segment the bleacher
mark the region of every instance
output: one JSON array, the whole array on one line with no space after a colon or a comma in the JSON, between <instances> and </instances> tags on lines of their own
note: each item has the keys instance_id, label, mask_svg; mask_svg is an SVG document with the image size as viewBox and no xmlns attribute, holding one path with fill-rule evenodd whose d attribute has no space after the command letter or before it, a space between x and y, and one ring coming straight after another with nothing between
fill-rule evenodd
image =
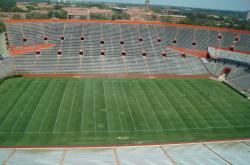
<instances>
[{"instance_id":1,"label":"bleacher","mask_svg":"<svg viewBox=\"0 0 250 165\"><path fill-rule=\"evenodd\" d=\"M238 90L241 91L247 92L250 97L250 65L241 65L238 63L227 62L219 60L211 60L207 63L205 63L205 64L209 71L212 75L218 77L222 75L223 73L224 68L229 68L231 69L229 73L229 74L226 75L226 79L225 81Z\"/></svg>"},{"instance_id":2,"label":"bleacher","mask_svg":"<svg viewBox=\"0 0 250 165\"><path fill-rule=\"evenodd\" d=\"M41 49L34 52L27 52L14 56L13 61L15 68L16 74L31 73L37 74L41 73L58 74L62 73L85 74L128 74L132 73L145 74L162 74L185 75L199 75L210 74L219 77L225 67L231 68L231 72L227 76L227 81L238 86L244 90L248 90L250 85L249 80L249 69L246 64L250 63L250 55L240 53L250 51L249 43L250 39L250 34L201 28L183 27L155 24L148 24L105 23L73 21L59 21L55 22L48 20L49 21L35 22L30 21L24 22L7 22L8 36L10 45L15 46L22 46L48 44L54 44L56 45L46 49ZM188 54L184 54L168 47L173 46L182 48L202 50L208 50L211 56L217 58L217 60L211 60L207 63L202 62L201 58ZM229 51L225 49L233 46L234 51Z\"/></svg>"},{"instance_id":3,"label":"bleacher","mask_svg":"<svg viewBox=\"0 0 250 165\"><path fill-rule=\"evenodd\" d=\"M213 57L217 58L230 60L243 63L250 64L250 54L241 52L226 50L221 49L217 49L213 47L209 47L208 50L208 51L212 58Z\"/></svg>"},{"instance_id":4,"label":"bleacher","mask_svg":"<svg viewBox=\"0 0 250 165\"><path fill-rule=\"evenodd\" d=\"M3 78L14 75L15 74L15 70L13 60L11 57L2 57L0 54L0 81Z\"/></svg>"},{"instance_id":5,"label":"bleacher","mask_svg":"<svg viewBox=\"0 0 250 165\"><path fill-rule=\"evenodd\" d=\"M7 23L8 33L11 46L12 45L20 46L45 44L48 43L57 45L46 49L39 50L39 55L34 52L25 53L14 56L18 74L27 73L82 73L86 74L99 73L132 73L155 74L186 74L191 75L208 74L206 69L198 57L194 57L190 55L183 57L177 52L166 49L166 45L175 45L189 48L193 48L192 42L197 34L193 28L178 28L159 25L135 24L90 23L76 22L53 22L52 21L37 23L28 22L16 23ZM166 53L166 57L162 57L162 53ZM178 42L173 43L173 39Z\"/></svg>"}]
</instances>

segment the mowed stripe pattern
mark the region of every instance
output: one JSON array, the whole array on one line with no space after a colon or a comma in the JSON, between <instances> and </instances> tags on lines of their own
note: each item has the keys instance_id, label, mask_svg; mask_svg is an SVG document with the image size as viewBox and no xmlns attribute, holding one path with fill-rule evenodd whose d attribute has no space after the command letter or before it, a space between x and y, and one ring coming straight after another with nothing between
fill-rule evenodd
<instances>
[{"instance_id":1,"label":"mowed stripe pattern","mask_svg":"<svg viewBox=\"0 0 250 165\"><path fill-rule=\"evenodd\" d=\"M27 136L35 134L48 135L62 134L61 138L70 139L74 136L84 137L89 136L93 143L95 138L103 140L96 143L105 143L119 137L129 143L134 143L139 140L145 140L143 137L135 138L143 135L150 135L147 140L158 142L160 137L162 141L169 141L164 137L174 133L177 140L192 140L192 135L196 133L196 140L204 131L208 131L206 136L209 140L209 134L221 132L218 134L218 138L243 137L250 136L245 130L250 128L250 102L223 84L207 79L129 79L109 78L105 79L97 78L28 78L23 77L19 78L12 78L5 81L0 85L0 139L5 137L5 143L8 136L18 134L19 138L23 133ZM80 144L87 144L82 138L74 138ZM189 139L181 138L183 132L188 135ZM30 141L23 143L32 145L37 143ZM47 138L42 136L40 138Z\"/></svg>"}]
</instances>

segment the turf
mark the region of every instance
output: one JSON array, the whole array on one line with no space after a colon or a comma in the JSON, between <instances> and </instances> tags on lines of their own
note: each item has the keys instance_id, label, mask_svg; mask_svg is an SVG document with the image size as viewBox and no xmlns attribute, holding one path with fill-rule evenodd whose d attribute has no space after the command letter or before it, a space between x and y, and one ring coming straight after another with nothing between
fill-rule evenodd
<instances>
[{"instance_id":1,"label":"turf","mask_svg":"<svg viewBox=\"0 0 250 165\"><path fill-rule=\"evenodd\" d=\"M173 142L215 140L235 138L250 138L250 102L223 84L207 79L153 79L87 78L82 79L78 78L34 78L20 77L5 80L0 86L0 146L65 146L117 144L153 143L164 142Z\"/></svg>"}]
</instances>

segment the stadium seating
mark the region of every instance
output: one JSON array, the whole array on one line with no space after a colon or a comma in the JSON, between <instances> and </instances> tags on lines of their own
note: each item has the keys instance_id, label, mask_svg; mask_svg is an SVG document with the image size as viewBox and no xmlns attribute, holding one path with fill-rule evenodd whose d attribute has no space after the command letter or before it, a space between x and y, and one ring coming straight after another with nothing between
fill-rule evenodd
<instances>
[{"instance_id":1,"label":"stadium seating","mask_svg":"<svg viewBox=\"0 0 250 165\"><path fill-rule=\"evenodd\" d=\"M250 66L246 67L239 67L232 70L227 77L229 82L235 86L239 88L241 89L239 90L243 90L246 91L250 93Z\"/></svg>"},{"instance_id":2,"label":"stadium seating","mask_svg":"<svg viewBox=\"0 0 250 165\"><path fill-rule=\"evenodd\" d=\"M240 62L250 64L250 55L245 53L233 51L220 49L217 49L213 47L209 47L208 49L208 53L209 52L211 56L218 58L227 59Z\"/></svg>"},{"instance_id":3,"label":"stadium seating","mask_svg":"<svg viewBox=\"0 0 250 165\"><path fill-rule=\"evenodd\" d=\"M1 79L5 77L11 76L15 74L15 72L13 60L11 57L4 57L0 56L1 57L0 60L0 79Z\"/></svg>"},{"instance_id":4,"label":"stadium seating","mask_svg":"<svg viewBox=\"0 0 250 165\"><path fill-rule=\"evenodd\" d=\"M226 74L226 82L228 82L228 83L241 91L245 91L250 93L250 65L240 65L236 63L226 62L225 62L218 60L211 60L207 63L204 63L208 69L211 74L218 77L219 76L223 73L223 69L226 68L231 68L231 70L227 76Z\"/></svg>"},{"instance_id":5,"label":"stadium seating","mask_svg":"<svg viewBox=\"0 0 250 165\"><path fill-rule=\"evenodd\" d=\"M62 73L87 74L127 74L131 73L154 74L198 75L209 74L219 77L225 67L231 68L231 72L227 76L227 81L244 90L249 90L250 86L249 79L249 66L245 65L250 63L250 55L240 53L250 51L249 43L250 41L250 35L242 33L206 29L202 28L180 27L167 25L149 24L130 24L83 22L73 22L61 21L57 22L49 21L43 21L39 23L26 21L19 23L6 23L8 31L10 45L15 46L23 46L47 44L56 44L46 49L41 49L34 52L27 52L14 56L13 61L15 64L17 74L30 73L51 73L55 74ZM204 63L200 58L189 54L185 54L170 48L168 46L192 49L203 50L207 50L213 58L217 58L217 60L211 59ZM13 68L1 67L1 74L5 73L5 69L13 71ZM225 49L232 47L234 51L229 51ZM223 59L231 60L232 62L225 62ZM13 59L5 59L4 61L10 61ZM237 65L232 61L239 62ZM243 62L244 65L238 64ZM5 62L1 62L1 66Z\"/></svg>"},{"instance_id":6,"label":"stadium seating","mask_svg":"<svg viewBox=\"0 0 250 165\"><path fill-rule=\"evenodd\" d=\"M193 48L192 41L194 41L196 31L190 28L185 28L181 29L172 27L158 25L130 24L89 23L46 22L38 23L27 23L16 24L7 23L8 30L10 37L10 41L11 45L21 46L30 45L36 45L48 43L57 45L47 49L40 49L38 53L32 52L18 55L14 58L17 68L17 73L132 73L159 74L163 73L168 74L206 74L208 73L198 57L189 56L186 58L181 57L179 53L172 50L167 50L165 45L173 45L174 38L178 41L176 45L182 47ZM162 52L164 52L166 57L162 58ZM103 53L103 57L99 56Z\"/></svg>"}]
</instances>

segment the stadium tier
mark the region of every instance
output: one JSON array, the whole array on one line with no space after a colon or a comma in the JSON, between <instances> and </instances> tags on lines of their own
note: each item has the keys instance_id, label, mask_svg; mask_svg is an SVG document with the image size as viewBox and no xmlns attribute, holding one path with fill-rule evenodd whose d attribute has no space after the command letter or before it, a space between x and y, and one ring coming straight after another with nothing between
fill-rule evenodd
<instances>
[{"instance_id":1,"label":"stadium tier","mask_svg":"<svg viewBox=\"0 0 250 165\"><path fill-rule=\"evenodd\" d=\"M207 70L202 63L200 58L189 55L183 57L180 52L165 48L168 46L172 46L191 49L206 50L208 46L221 47L228 47L234 43L235 49L239 48L243 51L249 51L250 49L246 42L250 38L248 34L232 32L190 27L180 27L171 25L147 23L128 22L95 22L58 20L60 21L44 20L39 22L26 20L28 21L8 21L6 22L10 45L14 58L17 73L83 73L87 74L92 73L126 73L161 74L186 74L191 75L208 74ZM237 37L243 38L235 43Z\"/></svg>"},{"instance_id":2,"label":"stadium tier","mask_svg":"<svg viewBox=\"0 0 250 165\"><path fill-rule=\"evenodd\" d=\"M227 69L231 70L226 75L226 82L235 88L240 91L247 92L246 94L249 95L250 91L250 66L244 63L242 64L238 62L235 63L230 61L212 60L208 61L210 62L205 63L205 64L209 71L212 75L218 77L225 73L225 68L227 71Z\"/></svg>"},{"instance_id":3,"label":"stadium tier","mask_svg":"<svg viewBox=\"0 0 250 165\"><path fill-rule=\"evenodd\" d=\"M230 50L222 49L218 49L211 47L210 48L209 46L208 51L211 57L216 58L231 60L236 62L247 63L245 64L250 64L250 54L249 52L233 51L232 50L233 49L235 48L233 47L230 48L232 49Z\"/></svg>"}]
</instances>

